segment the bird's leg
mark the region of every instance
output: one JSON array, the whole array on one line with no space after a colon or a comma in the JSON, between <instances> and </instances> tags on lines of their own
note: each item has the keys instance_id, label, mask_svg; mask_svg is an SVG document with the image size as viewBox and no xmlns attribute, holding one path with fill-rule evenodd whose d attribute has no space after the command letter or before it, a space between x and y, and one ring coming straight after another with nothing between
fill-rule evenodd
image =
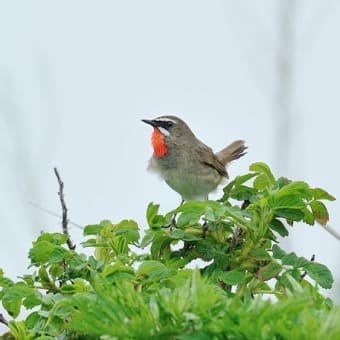
<instances>
[{"instance_id":1,"label":"bird's leg","mask_svg":"<svg viewBox=\"0 0 340 340\"><path fill-rule=\"evenodd\" d=\"M168 224L162 227L163 228L170 228L171 231L172 229L177 227L176 221L177 213L176 213L172 216L171 220L172 221ZM182 206L184 202L183 198L179 206L180 208L181 204Z\"/></svg>"}]
</instances>

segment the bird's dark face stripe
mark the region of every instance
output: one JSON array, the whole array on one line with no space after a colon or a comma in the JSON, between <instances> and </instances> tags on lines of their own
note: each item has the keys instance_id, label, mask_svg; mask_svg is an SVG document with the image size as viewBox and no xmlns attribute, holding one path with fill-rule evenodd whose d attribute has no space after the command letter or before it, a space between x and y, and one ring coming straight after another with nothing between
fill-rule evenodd
<instances>
[{"instance_id":1,"label":"bird's dark face stripe","mask_svg":"<svg viewBox=\"0 0 340 340\"><path fill-rule=\"evenodd\" d=\"M154 127L163 128L169 131L170 129L175 123L173 120L159 119L149 120L143 119L142 121Z\"/></svg>"},{"instance_id":2,"label":"bird's dark face stripe","mask_svg":"<svg viewBox=\"0 0 340 340\"><path fill-rule=\"evenodd\" d=\"M154 120L154 121L158 127L165 128L163 129L169 130L174 124L174 122L169 120L156 120L158 119Z\"/></svg>"}]
</instances>

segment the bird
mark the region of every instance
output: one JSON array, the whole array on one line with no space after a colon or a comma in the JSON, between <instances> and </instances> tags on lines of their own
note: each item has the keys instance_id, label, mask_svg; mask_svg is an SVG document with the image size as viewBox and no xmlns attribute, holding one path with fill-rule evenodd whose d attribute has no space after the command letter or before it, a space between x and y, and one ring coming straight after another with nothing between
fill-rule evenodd
<instances>
[{"instance_id":1,"label":"bird","mask_svg":"<svg viewBox=\"0 0 340 340\"><path fill-rule=\"evenodd\" d=\"M215 154L212 149L197 138L187 124L179 117L172 115L164 115L153 119L142 119L143 122L152 126L153 130L151 138L151 142L153 149L153 154L149 162L148 169L155 172L161 176L169 186L181 196L183 201L197 200L200 201L208 200L209 194L215 190L222 183L229 178L226 166L228 163L245 155L247 147L244 140L236 140Z\"/></svg>"}]
</instances>

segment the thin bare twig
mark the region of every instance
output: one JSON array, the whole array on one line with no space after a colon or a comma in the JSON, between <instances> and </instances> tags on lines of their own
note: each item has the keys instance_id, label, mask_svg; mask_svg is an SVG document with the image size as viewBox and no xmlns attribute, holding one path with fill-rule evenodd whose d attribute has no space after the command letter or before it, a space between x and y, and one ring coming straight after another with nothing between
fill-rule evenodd
<instances>
[{"instance_id":1,"label":"thin bare twig","mask_svg":"<svg viewBox=\"0 0 340 340\"><path fill-rule=\"evenodd\" d=\"M0 323L2 323L6 325L7 326L8 326L8 322L3 315L3 314L0 313Z\"/></svg>"},{"instance_id":2,"label":"thin bare twig","mask_svg":"<svg viewBox=\"0 0 340 340\"><path fill-rule=\"evenodd\" d=\"M62 209L62 230L64 234L68 237L67 242L68 247L72 250L76 248L76 246L72 243L68 230L68 219L67 214L68 212L66 204L64 198L64 184L62 180L56 167L55 166L54 171L54 172L57 178L59 186L59 190L58 194L59 196Z\"/></svg>"}]
</instances>

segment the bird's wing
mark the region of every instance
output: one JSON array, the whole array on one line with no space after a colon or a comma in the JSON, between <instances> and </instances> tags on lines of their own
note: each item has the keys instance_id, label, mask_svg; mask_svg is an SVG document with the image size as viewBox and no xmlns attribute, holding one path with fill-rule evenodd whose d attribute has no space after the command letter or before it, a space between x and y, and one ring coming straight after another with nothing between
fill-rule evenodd
<instances>
[{"instance_id":1,"label":"bird's wing","mask_svg":"<svg viewBox=\"0 0 340 340\"><path fill-rule=\"evenodd\" d=\"M224 165L221 163L213 152L211 148L202 143L200 143L197 151L198 151L200 162L209 166L215 169L220 175L228 178L228 174Z\"/></svg>"}]
</instances>

